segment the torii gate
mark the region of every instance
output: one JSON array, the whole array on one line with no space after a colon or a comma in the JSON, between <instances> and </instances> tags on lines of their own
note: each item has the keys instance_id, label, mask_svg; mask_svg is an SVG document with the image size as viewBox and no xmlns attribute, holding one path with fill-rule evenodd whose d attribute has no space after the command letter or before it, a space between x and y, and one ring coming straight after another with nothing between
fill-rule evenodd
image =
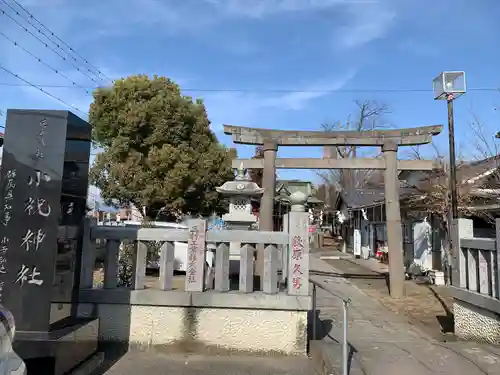
<instances>
[{"instance_id":1,"label":"torii gate","mask_svg":"<svg viewBox=\"0 0 500 375\"><path fill-rule=\"evenodd\" d=\"M238 168L242 164L245 169L263 169L263 179L262 186L265 190L261 200L259 229L266 231L273 231L273 217L276 168L287 169L384 169L386 214L389 256L390 293L392 297L397 298L404 297L404 269L401 218L399 199L399 191L398 170L432 170L435 166L432 161L422 160L397 160L397 151L399 146L414 146L431 143L433 136L438 135L443 129L443 125L437 125L404 129L365 131L292 131L269 129L252 128L229 125L224 125L224 133L232 136L233 142L237 144L263 145L264 159L235 159L232 164L233 168ZM279 146L380 146L383 154L383 159L356 158L352 159L285 158L275 158ZM263 275L263 255L258 251L256 265L256 275Z\"/></svg>"}]
</instances>

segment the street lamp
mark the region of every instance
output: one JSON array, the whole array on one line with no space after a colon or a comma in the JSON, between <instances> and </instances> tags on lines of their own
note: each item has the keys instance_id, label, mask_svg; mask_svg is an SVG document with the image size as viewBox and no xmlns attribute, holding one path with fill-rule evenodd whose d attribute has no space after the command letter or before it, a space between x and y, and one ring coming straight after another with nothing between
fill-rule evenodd
<instances>
[{"instance_id":1,"label":"street lamp","mask_svg":"<svg viewBox=\"0 0 500 375\"><path fill-rule=\"evenodd\" d=\"M466 89L465 72L461 71L453 71L449 72L442 72L433 80L434 100L446 100L448 107L448 121L449 143L450 170L449 187L451 195L451 211L452 219L458 218L457 188L456 187L456 165L455 150L454 127L454 118L453 101L460 96L466 93Z\"/></svg>"}]
</instances>

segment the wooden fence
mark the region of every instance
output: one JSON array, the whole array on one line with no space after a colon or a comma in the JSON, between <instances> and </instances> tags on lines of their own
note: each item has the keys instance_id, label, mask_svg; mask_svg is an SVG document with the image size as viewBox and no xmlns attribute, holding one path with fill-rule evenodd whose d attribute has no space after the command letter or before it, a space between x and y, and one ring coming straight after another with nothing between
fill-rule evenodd
<instances>
[{"instance_id":1,"label":"wooden fence","mask_svg":"<svg viewBox=\"0 0 500 375\"><path fill-rule=\"evenodd\" d=\"M132 283L132 289L137 290L144 289L147 258L147 241L160 241L159 288L163 290L172 290L174 269L174 242L186 242L188 251L185 284L185 292L203 292L212 288L217 292L230 292L229 267L229 246L231 242L241 243L240 250L239 293L254 293L254 257L258 246L264 246L264 270L261 283L263 293L276 294L280 292L280 282L278 270L282 264L287 281L286 292L290 295L309 295L309 257L308 224L309 214L305 212L292 212L287 215L286 232L243 231L237 230L207 231L207 222L201 218L188 221L188 229L148 228L118 227L92 225L90 221L86 221L83 232L82 265L80 283L80 289L93 289L93 276L96 253L96 242L101 239L106 239L106 248L104 264L104 289L117 289L119 249L122 242L135 242L135 248ZM207 277L205 263L207 251L213 251L215 262L211 270L214 275L213 279ZM207 250L207 243L215 243L214 250ZM287 254L285 265L280 255Z\"/></svg>"}]
</instances>

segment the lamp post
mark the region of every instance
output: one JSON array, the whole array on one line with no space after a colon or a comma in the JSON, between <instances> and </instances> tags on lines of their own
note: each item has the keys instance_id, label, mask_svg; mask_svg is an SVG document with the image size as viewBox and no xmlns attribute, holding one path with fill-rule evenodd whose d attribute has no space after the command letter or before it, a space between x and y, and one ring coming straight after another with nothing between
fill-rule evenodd
<instances>
[{"instance_id":1,"label":"lamp post","mask_svg":"<svg viewBox=\"0 0 500 375\"><path fill-rule=\"evenodd\" d=\"M458 204L456 182L456 164L455 147L454 124L454 109L453 104L455 99L466 93L465 73L462 71L454 71L452 72L442 72L433 80L434 98L436 100L446 100L448 109L448 123L449 145L449 150L450 166L449 187L451 199L451 218L454 219L458 218Z\"/></svg>"},{"instance_id":2,"label":"lamp post","mask_svg":"<svg viewBox=\"0 0 500 375\"><path fill-rule=\"evenodd\" d=\"M452 263L448 270L448 280L449 284L453 284L453 279L458 280L458 275L454 275L458 272L458 250L453 242L452 227L453 219L458 219L458 205L456 179L456 163L455 148L454 125L454 109L453 104L455 99L466 93L466 88L465 73L462 71L454 71L450 72L442 72L433 80L434 100L446 100L448 109L448 123L449 145L449 166L450 170L449 181L449 191L451 199L451 220L448 220L448 230L450 240Z\"/></svg>"}]
</instances>

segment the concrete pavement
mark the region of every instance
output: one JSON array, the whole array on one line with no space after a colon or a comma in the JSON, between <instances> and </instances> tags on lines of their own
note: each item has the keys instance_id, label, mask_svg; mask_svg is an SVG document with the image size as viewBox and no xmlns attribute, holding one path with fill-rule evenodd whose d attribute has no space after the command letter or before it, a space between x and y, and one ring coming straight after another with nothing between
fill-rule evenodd
<instances>
[{"instance_id":1,"label":"concrete pavement","mask_svg":"<svg viewBox=\"0 0 500 375\"><path fill-rule=\"evenodd\" d=\"M347 280L340 277L312 276L311 279L323 286L317 289L317 305L320 320L327 333L322 344L324 351L336 365L332 366L338 371L340 363L341 347L338 343L342 338L342 305L341 298L351 298L349 310L349 342L352 347L351 374L378 375L396 374L415 375L439 374L472 375L500 374L500 350L492 346L461 342L445 343L439 342L417 327L411 325L406 317L393 313L378 302L357 288ZM317 257L311 256L311 270L339 273L339 271Z\"/></svg>"},{"instance_id":2,"label":"concrete pavement","mask_svg":"<svg viewBox=\"0 0 500 375\"><path fill-rule=\"evenodd\" d=\"M260 375L310 375L314 373L311 361L307 358L281 357L280 358L266 357L236 356L209 356L189 354L165 354L161 353L132 351L127 353L107 371L105 375L135 375L139 374L148 375Z\"/></svg>"}]
</instances>

